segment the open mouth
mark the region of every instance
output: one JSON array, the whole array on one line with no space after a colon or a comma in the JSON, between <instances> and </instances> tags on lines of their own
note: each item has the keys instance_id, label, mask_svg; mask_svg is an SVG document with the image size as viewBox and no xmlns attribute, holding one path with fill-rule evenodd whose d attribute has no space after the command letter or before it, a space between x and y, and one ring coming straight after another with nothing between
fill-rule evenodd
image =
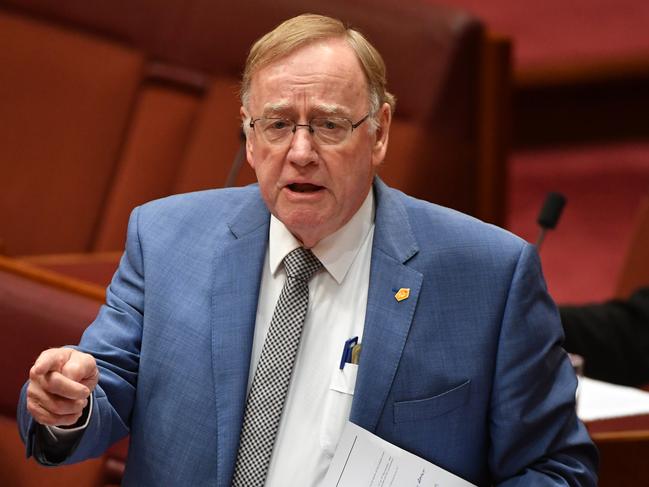
<instances>
[{"instance_id":1,"label":"open mouth","mask_svg":"<svg viewBox=\"0 0 649 487\"><path fill-rule=\"evenodd\" d=\"M323 189L324 187L308 183L295 183L287 185L291 191L301 193L307 193L316 192Z\"/></svg>"}]
</instances>

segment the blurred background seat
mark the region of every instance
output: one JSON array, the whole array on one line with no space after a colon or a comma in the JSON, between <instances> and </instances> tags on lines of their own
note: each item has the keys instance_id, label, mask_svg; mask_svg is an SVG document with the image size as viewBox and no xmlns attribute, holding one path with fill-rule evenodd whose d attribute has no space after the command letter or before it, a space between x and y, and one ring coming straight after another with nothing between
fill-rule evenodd
<instances>
[{"instance_id":1,"label":"blurred background seat","mask_svg":"<svg viewBox=\"0 0 649 487\"><path fill-rule=\"evenodd\" d=\"M448 4L467 9L484 20L488 26L513 39L512 124L512 150L509 162L509 205L507 215L507 228L531 241L536 239L535 217L547 191L563 191L568 200L562 221L545 242L541 258L550 291L558 302L577 304L613 299L623 269L625 254L632 240L634 217L649 189L649 7L649 3L642 0L548 0L541 2L522 2L515 0L444 0Z\"/></svg>"},{"instance_id":2,"label":"blurred background seat","mask_svg":"<svg viewBox=\"0 0 649 487\"><path fill-rule=\"evenodd\" d=\"M84 329L97 313L104 293L101 287L37 268L13 259L0 256L0 331L5 352L0 355L0 366L3 371L0 387L0 475L2 485L14 487L33 487L45 485L55 487L66 487L72 485L83 487L103 485L106 474L104 458L82 464L56 469L43 467L25 458L25 448L19 438L16 420L17 395L27 376L29 368L42 349L72 343L77 343ZM125 445L121 445L108 456L123 457Z\"/></svg>"}]
</instances>

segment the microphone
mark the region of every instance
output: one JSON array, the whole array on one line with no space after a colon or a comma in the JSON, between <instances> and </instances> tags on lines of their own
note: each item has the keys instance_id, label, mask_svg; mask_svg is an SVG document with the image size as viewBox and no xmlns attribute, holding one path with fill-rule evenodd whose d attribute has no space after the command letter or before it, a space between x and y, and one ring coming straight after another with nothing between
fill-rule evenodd
<instances>
[{"instance_id":1,"label":"microphone","mask_svg":"<svg viewBox=\"0 0 649 487\"><path fill-rule=\"evenodd\" d=\"M546 231L555 228L561 216L564 207L566 203L566 199L563 194L556 192L550 192L547 195L538 217L537 222L541 228L539 236L536 243L537 250L540 251L541 246L545 236Z\"/></svg>"}]
</instances>

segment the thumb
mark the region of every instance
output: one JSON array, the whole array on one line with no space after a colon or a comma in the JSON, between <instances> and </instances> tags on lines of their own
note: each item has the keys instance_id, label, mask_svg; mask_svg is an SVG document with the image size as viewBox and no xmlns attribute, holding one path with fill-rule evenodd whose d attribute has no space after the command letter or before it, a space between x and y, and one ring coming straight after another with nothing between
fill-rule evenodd
<instances>
[{"instance_id":1,"label":"thumb","mask_svg":"<svg viewBox=\"0 0 649 487\"><path fill-rule=\"evenodd\" d=\"M67 362L63 366L61 370L62 375L74 381L81 383L94 379L97 375L96 361L92 355L73 350Z\"/></svg>"}]
</instances>

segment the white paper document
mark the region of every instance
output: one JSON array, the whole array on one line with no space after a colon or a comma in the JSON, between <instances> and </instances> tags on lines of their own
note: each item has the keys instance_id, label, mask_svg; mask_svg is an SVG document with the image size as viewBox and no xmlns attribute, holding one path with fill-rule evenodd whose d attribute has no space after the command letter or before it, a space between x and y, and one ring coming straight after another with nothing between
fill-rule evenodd
<instances>
[{"instance_id":1,"label":"white paper document","mask_svg":"<svg viewBox=\"0 0 649 487\"><path fill-rule=\"evenodd\" d=\"M348 421L346 425L322 487L470 487L474 485L451 473L388 442Z\"/></svg>"},{"instance_id":2,"label":"white paper document","mask_svg":"<svg viewBox=\"0 0 649 487\"><path fill-rule=\"evenodd\" d=\"M585 377L579 377L579 391L577 405L578 416L584 421L591 421L618 417L649 414L649 393L636 388L621 386L599 381Z\"/></svg>"}]
</instances>

